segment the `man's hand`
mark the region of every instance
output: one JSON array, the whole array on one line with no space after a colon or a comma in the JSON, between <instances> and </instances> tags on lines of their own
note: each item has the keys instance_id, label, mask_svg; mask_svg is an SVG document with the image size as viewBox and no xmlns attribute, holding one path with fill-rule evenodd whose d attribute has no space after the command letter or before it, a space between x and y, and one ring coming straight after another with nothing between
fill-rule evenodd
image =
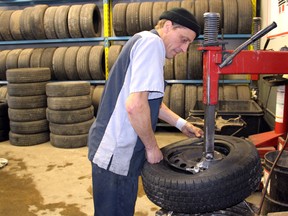
<instances>
[{"instance_id":1,"label":"man's hand","mask_svg":"<svg viewBox=\"0 0 288 216\"><path fill-rule=\"evenodd\" d=\"M192 138L193 137L200 137L204 135L204 134L203 130L195 126L189 122L186 122L186 123L182 128L181 130L183 134L185 134L187 136Z\"/></svg>"},{"instance_id":2,"label":"man's hand","mask_svg":"<svg viewBox=\"0 0 288 216\"><path fill-rule=\"evenodd\" d=\"M158 163L163 159L163 155L161 151L158 146L155 146L151 148L146 148L146 157L148 162L152 164Z\"/></svg>"}]
</instances>

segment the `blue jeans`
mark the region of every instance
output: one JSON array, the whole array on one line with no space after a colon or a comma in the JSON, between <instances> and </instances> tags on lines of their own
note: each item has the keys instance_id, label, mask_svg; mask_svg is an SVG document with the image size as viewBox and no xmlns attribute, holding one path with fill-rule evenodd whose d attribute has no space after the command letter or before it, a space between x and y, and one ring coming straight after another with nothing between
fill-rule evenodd
<instances>
[{"instance_id":1,"label":"blue jeans","mask_svg":"<svg viewBox=\"0 0 288 216\"><path fill-rule=\"evenodd\" d=\"M138 182L139 176L145 160L145 153L141 152L133 155L131 162L129 171L128 176L124 176L113 173L107 170L101 168L92 162L92 173L93 189L94 211L94 216L134 216L135 204L137 198L138 186Z\"/></svg>"}]
</instances>

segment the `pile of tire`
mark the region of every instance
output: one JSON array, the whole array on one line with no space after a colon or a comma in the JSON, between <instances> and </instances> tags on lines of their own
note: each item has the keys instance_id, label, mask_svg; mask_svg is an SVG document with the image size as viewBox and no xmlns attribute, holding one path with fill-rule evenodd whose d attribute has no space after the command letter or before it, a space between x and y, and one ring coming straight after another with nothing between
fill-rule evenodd
<instances>
[{"instance_id":1,"label":"pile of tire","mask_svg":"<svg viewBox=\"0 0 288 216\"><path fill-rule=\"evenodd\" d=\"M131 36L140 31L153 29L157 23L162 12L169 10L174 7L182 7L194 14L201 27L203 34L204 22L203 14L207 12L216 12L220 14L220 27L219 32L223 27L223 33L228 34L247 34L251 33L252 27L252 4L251 0L185 0L183 1L174 1L144 2L122 3L115 4L113 8L113 24L114 34L117 36Z\"/></svg>"},{"instance_id":2,"label":"pile of tire","mask_svg":"<svg viewBox=\"0 0 288 216\"><path fill-rule=\"evenodd\" d=\"M50 68L51 72L51 80L101 80L105 79L104 72L105 65L104 58L104 45L97 45L95 46L77 46L65 47L33 48L18 49L8 50L4 50L0 51L0 80L6 80L6 70L12 68L23 68L46 67Z\"/></svg>"},{"instance_id":3,"label":"pile of tire","mask_svg":"<svg viewBox=\"0 0 288 216\"><path fill-rule=\"evenodd\" d=\"M183 118L188 118L190 111L194 109L197 101L203 101L203 86L192 85L178 84L172 84L166 86L163 102L173 111ZM250 100L251 96L250 89L248 85L224 85L219 87L218 94L218 100Z\"/></svg>"},{"instance_id":4,"label":"pile of tire","mask_svg":"<svg viewBox=\"0 0 288 216\"><path fill-rule=\"evenodd\" d=\"M0 99L0 142L3 141L8 140L9 138L9 132L10 128L9 126L8 109L8 105L6 100Z\"/></svg>"},{"instance_id":5,"label":"pile of tire","mask_svg":"<svg viewBox=\"0 0 288 216\"><path fill-rule=\"evenodd\" d=\"M79 38L100 37L102 30L100 10L96 4L84 4L82 5L64 5L58 6L38 5L24 8L23 10L0 10L0 40L10 41L13 40L24 40L47 39Z\"/></svg>"},{"instance_id":6,"label":"pile of tire","mask_svg":"<svg viewBox=\"0 0 288 216\"><path fill-rule=\"evenodd\" d=\"M165 80L202 80L203 74L203 59L202 52L196 49L201 45L196 42L189 45L188 51L185 53L181 53L177 55L172 59L166 59L164 69L164 76ZM122 49L123 45L114 44L109 47L108 63L109 72L119 55Z\"/></svg>"},{"instance_id":7,"label":"pile of tire","mask_svg":"<svg viewBox=\"0 0 288 216\"><path fill-rule=\"evenodd\" d=\"M94 116L97 116L98 107L99 107L101 100L105 85L97 85L93 90L91 97L92 100L92 104L94 108Z\"/></svg>"},{"instance_id":8,"label":"pile of tire","mask_svg":"<svg viewBox=\"0 0 288 216\"><path fill-rule=\"evenodd\" d=\"M94 120L94 109L92 105L90 91L90 83L85 81L81 81L75 82L51 82L46 85L47 102L48 106L46 113L47 118L49 122L50 134L50 142L54 147L63 148L77 148L87 146L88 136L89 129L92 124Z\"/></svg>"},{"instance_id":9,"label":"pile of tire","mask_svg":"<svg viewBox=\"0 0 288 216\"><path fill-rule=\"evenodd\" d=\"M47 97L45 91L47 82L50 81L51 75L49 68L19 68L15 69L7 69L8 93L8 113L10 121L10 125L9 140L12 145L21 146L29 146L47 142L49 139L49 126L46 117Z\"/></svg>"}]
</instances>

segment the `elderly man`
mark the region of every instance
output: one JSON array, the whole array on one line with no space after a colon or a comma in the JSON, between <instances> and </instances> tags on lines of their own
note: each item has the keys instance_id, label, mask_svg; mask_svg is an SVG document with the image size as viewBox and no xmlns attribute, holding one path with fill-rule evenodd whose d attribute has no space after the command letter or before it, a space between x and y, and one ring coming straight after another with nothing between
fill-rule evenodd
<instances>
[{"instance_id":1,"label":"elderly man","mask_svg":"<svg viewBox=\"0 0 288 216\"><path fill-rule=\"evenodd\" d=\"M96 216L132 216L134 212L138 186L138 179L145 160L152 164L160 162L163 158L154 134L158 118L177 128L189 137L202 135L203 131L180 117L168 108L162 101L165 85L163 70L166 58L170 59L179 53L186 52L190 43L199 36L200 28L194 16L184 8L174 8L163 13L154 30L141 32L136 34L126 43L111 70L103 94L97 117L89 132L89 158L92 163L93 195L95 211Z\"/></svg>"}]
</instances>

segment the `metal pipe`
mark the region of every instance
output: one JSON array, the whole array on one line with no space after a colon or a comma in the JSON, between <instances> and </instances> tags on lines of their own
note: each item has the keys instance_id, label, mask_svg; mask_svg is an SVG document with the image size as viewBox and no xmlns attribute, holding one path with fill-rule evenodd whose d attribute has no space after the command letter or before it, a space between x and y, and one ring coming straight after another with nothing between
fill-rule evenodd
<instances>
[{"instance_id":1,"label":"metal pipe","mask_svg":"<svg viewBox=\"0 0 288 216\"><path fill-rule=\"evenodd\" d=\"M204 127L204 157L208 160L212 160L214 157L214 149L215 123L215 105L205 105Z\"/></svg>"},{"instance_id":2,"label":"metal pipe","mask_svg":"<svg viewBox=\"0 0 288 216\"><path fill-rule=\"evenodd\" d=\"M219 66L221 68L222 68L227 65L231 63L232 60L238 53L249 45L257 40L269 32L273 29L277 27L277 24L274 22L268 26L255 34L250 38L239 46L229 55L228 56Z\"/></svg>"}]
</instances>

